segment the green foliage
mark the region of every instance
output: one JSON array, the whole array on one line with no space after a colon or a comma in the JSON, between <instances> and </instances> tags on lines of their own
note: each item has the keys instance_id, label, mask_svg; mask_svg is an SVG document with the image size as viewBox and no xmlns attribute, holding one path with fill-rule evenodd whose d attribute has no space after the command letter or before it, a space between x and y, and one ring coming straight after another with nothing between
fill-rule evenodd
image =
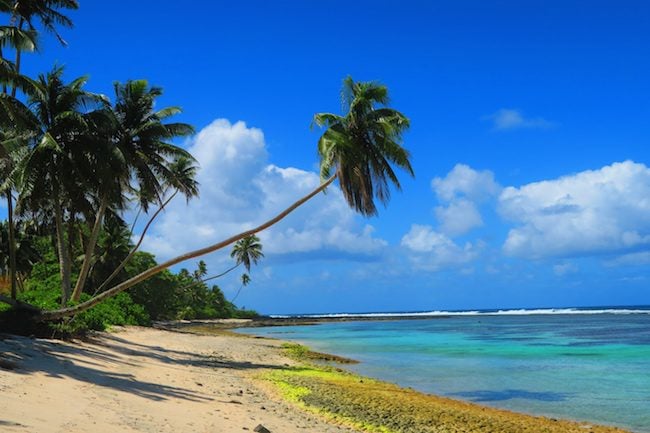
<instances>
[{"instance_id":1,"label":"green foliage","mask_svg":"<svg viewBox=\"0 0 650 433\"><path fill-rule=\"evenodd\" d=\"M73 320L81 323L85 328L95 330L104 330L113 325L140 325L145 326L150 324L150 318L143 306L134 302L128 293L123 292L76 316ZM90 298L90 296L84 295L81 299L82 302Z\"/></svg>"},{"instance_id":2,"label":"green foliage","mask_svg":"<svg viewBox=\"0 0 650 433\"><path fill-rule=\"evenodd\" d=\"M259 316L257 312L250 310L241 310L226 300L224 294L218 286L209 287L200 280L207 272L204 262L199 262L198 269L192 272L182 268L177 275L167 270L155 275L131 288L129 292L136 303L142 305L152 320L182 320L224 318L250 318ZM136 275L156 265L155 257L151 253L137 252L126 267L126 272L129 277Z\"/></svg>"},{"instance_id":3,"label":"green foliage","mask_svg":"<svg viewBox=\"0 0 650 433\"><path fill-rule=\"evenodd\" d=\"M120 293L120 294L76 316L69 321L54 325L56 331L67 334L76 334L88 330L105 330L112 325L141 325L145 326L150 324L150 319L143 306L134 302L128 293ZM19 300L46 310L59 308L61 300L61 293L57 286L53 285L52 287L25 291L19 295ZM82 295L82 301L88 299L89 295Z\"/></svg>"},{"instance_id":4,"label":"green foliage","mask_svg":"<svg viewBox=\"0 0 650 433\"><path fill-rule=\"evenodd\" d=\"M170 271L166 270L140 283L129 290L129 292L135 302L143 306L148 315L154 320L169 320L175 318L175 312L181 307L180 300L177 295L178 282L176 277ZM142 252L137 252L125 268L126 272L129 277L140 273L156 264L153 254Z\"/></svg>"},{"instance_id":5,"label":"green foliage","mask_svg":"<svg viewBox=\"0 0 650 433\"><path fill-rule=\"evenodd\" d=\"M393 167L401 168L412 176L414 175L410 160L410 153L401 146L403 133L409 128L409 120L402 113L386 106L389 101L387 87L373 82L356 82L349 76L344 80L341 94L343 106L348 110L344 116L328 113L319 113L314 116L314 124L326 128L318 143L321 176L323 180L336 173L339 183L343 196L351 208L365 216L372 216L378 214L374 199L386 204L390 197L390 185L400 190L401 186Z\"/></svg>"}]
</instances>

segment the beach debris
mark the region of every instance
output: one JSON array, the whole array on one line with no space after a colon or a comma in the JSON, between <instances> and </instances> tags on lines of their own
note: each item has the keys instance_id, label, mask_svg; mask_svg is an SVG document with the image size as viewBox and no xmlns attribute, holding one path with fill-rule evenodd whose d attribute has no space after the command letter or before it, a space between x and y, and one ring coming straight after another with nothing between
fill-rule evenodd
<instances>
[{"instance_id":1,"label":"beach debris","mask_svg":"<svg viewBox=\"0 0 650 433\"><path fill-rule=\"evenodd\" d=\"M261 424L260 424L256 426L253 431L257 433L273 433Z\"/></svg>"}]
</instances>

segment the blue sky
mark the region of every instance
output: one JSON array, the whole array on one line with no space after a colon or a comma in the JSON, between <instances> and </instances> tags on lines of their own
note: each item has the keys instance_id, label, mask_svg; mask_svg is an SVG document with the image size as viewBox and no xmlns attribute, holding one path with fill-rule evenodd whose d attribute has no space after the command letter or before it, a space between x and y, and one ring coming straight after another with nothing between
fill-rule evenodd
<instances>
[{"instance_id":1,"label":"blue sky","mask_svg":"<svg viewBox=\"0 0 650 433\"><path fill-rule=\"evenodd\" d=\"M403 143L412 153L416 179L403 178L403 189L377 217L365 220L348 212L336 190L314 201L262 236L267 257L252 273L253 283L242 291L237 303L269 313L352 311L384 311L590 305L650 304L650 158L650 62L648 54L650 4L642 1L613 2L547 1L430 1L204 2L190 10L184 2L130 1L94 2L82 0L80 10L71 14L77 27L62 32L69 45L62 49L52 37L44 38L41 53L25 57L24 69L34 75L56 63L65 64L68 77L90 74L89 90L111 94L112 81L143 77L166 89L160 105L182 105L184 112L179 118L196 126L198 135L182 144L193 151L201 164L202 197L189 204L174 202L147 238L145 245L161 259L220 239L264 219L316 185L316 131L309 128L314 112L339 111L339 88L347 74L358 80L379 80L389 86L393 106L406 114L413 124ZM229 265L227 254L216 254L204 259L215 273ZM229 297L237 291L235 277L218 282Z\"/></svg>"}]
</instances>

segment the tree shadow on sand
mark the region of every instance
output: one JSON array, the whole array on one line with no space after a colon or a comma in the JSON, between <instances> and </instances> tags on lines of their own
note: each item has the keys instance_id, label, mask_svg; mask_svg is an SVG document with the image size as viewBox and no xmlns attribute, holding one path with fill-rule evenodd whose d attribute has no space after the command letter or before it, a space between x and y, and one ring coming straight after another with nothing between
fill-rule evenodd
<instances>
[{"instance_id":1,"label":"tree shadow on sand","mask_svg":"<svg viewBox=\"0 0 650 433\"><path fill-rule=\"evenodd\" d=\"M166 349L159 346L134 343L112 335L106 335L99 338L90 338L80 347L51 340L11 337L0 340L0 371L10 371L16 374L28 375L36 373L43 373L50 377L59 378L68 378L132 394L155 401L177 398L192 401L213 401L212 395L179 386L173 386L139 380L132 374L106 371L107 364L135 367L159 362L165 364L167 368L180 368L188 366L200 366L241 370L250 369L268 369L279 368L274 365L233 361L208 355Z\"/></svg>"}]
</instances>

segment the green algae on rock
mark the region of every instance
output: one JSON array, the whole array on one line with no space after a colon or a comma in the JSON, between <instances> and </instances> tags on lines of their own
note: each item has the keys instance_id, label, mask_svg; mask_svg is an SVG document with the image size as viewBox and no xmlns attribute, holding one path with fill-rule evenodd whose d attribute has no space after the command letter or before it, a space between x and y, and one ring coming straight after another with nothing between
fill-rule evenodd
<instances>
[{"instance_id":1,"label":"green algae on rock","mask_svg":"<svg viewBox=\"0 0 650 433\"><path fill-rule=\"evenodd\" d=\"M284 398L307 410L321 415L330 420L368 432L379 433L480 433L620 433L626 431L615 427L599 426L579 422L526 415L418 392L411 389L405 389L392 384L360 376L341 369L312 363L308 347L292 344L284 344L284 352L293 359L300 361L299 365L266 373L261 377L271 382Z\"/></svg>"}]
</instances>

